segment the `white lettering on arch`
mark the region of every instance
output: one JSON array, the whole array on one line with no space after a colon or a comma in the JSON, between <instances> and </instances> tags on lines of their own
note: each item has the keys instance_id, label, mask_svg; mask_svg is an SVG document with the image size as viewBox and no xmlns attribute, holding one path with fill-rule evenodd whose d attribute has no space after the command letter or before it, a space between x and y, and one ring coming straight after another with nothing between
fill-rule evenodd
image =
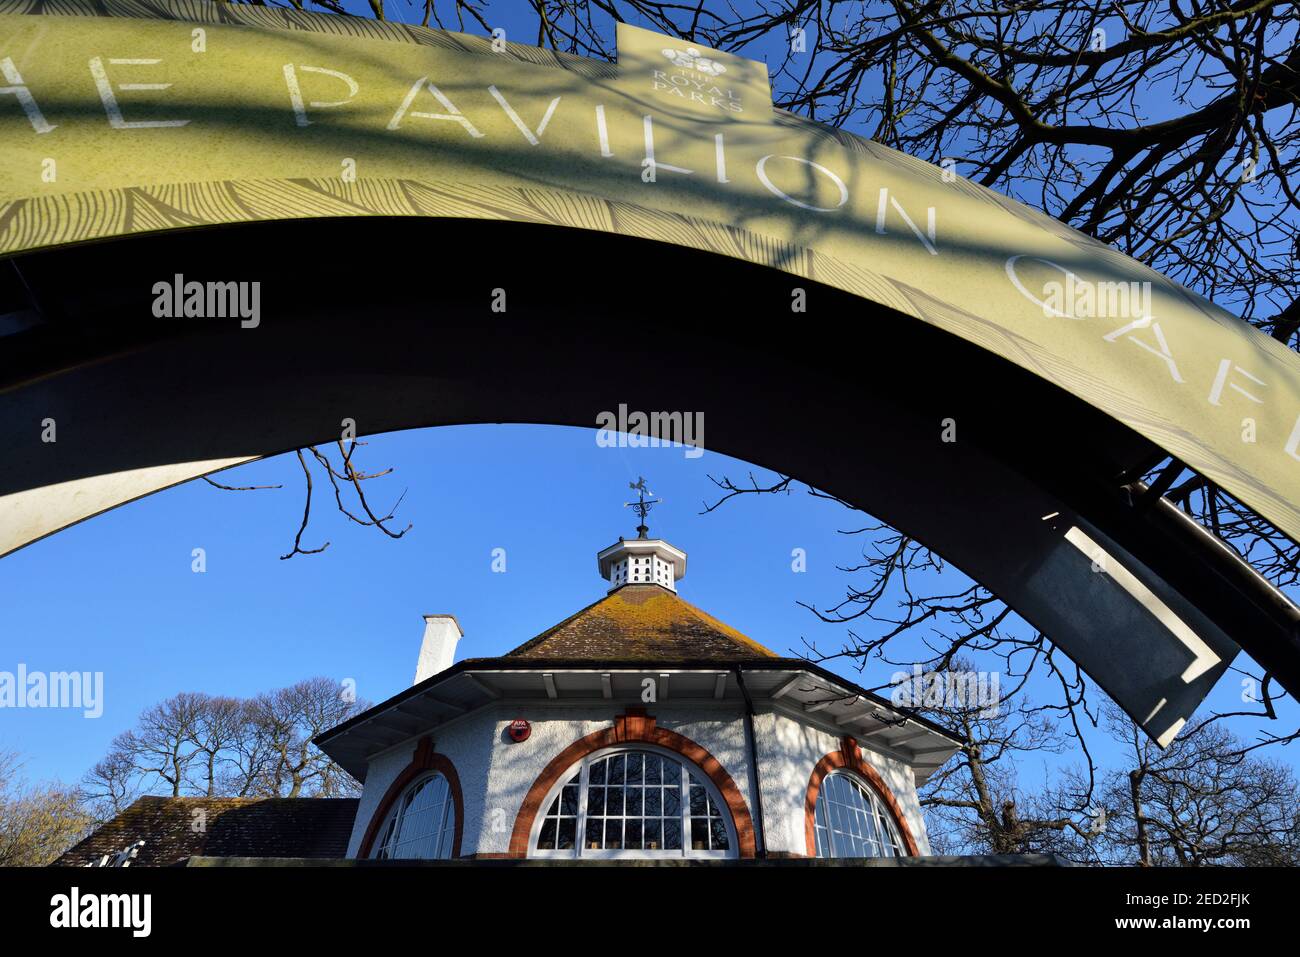
<instances>
[{"instance_id":1,"label":"white lettering on arch","mask_svg":"<svg viewBox=\"0 0 1300 957\"><path fill-rule=\"evenodd\" d=\"M16 97L34 130L38 134L48 133L55 129L55 125L48 123L41 112L35 100L10 57L0 58L0 74L10 86L0 87L0 95L12 95Z\"/></svg>"},{"instance_id":2,"label":"white lettering on arch","mask_svg":"<svg viewBox=\"0 0 1300 957\"><path fill-rule=\"evenodd\" d=\"M304 65L295 68L294 64L288 63L282 66L297 126L306 127L312 122L307 115L307 107L314 109L332 108L345 105L359 93L359 85L354 78L345 73L327 68ZM332 77L342 81L348 88L348 98L336 101L304 101L298 77L297 70Z\"/></svg>"},{"instance_id":3,"label":"white lettering on arch","mask_svg":"<svg viewBox=\"0 0 1300 957\"><path fill-rule=\"evenodd\" d=\"M756 165L756 173L761 183L773 194L797 207L811 211L824 212L832 212L842 207L847 203L849 196L847 186L833 171L813 161L795 156L768 154L759 159ZM839 201L834 207L819 207L806 203L787 194L772 183L766 172L766 163L775 158L784 159L804 164L824 175L834 182L839 192Z\"/></svg>"}]
</instances>

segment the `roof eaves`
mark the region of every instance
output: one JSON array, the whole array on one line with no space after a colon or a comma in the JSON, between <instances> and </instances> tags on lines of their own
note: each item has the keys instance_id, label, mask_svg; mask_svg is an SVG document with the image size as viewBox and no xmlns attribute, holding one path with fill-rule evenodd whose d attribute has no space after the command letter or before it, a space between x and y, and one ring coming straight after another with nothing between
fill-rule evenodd
<instances>
[{"instance_id":1,"label":"roof eaves","mask_svg":"<svg viewBox=\"0 0 1300 957\"><path fill-rule=\"evenodd\" d=\"M799 658L759 658L741 661L693 660L665 661L586 659L546 659L503 656L499 657L465 659L313 738L316 747L392 708L461 674L488 671L627 670L662 669L716 671L735 671L798 670L807 671L825 682L841 686L849 693L861 696L962 746L970 743L966 737L910 709L893 704L886 699L808 660Z\"/></svg>"}]
</instances>

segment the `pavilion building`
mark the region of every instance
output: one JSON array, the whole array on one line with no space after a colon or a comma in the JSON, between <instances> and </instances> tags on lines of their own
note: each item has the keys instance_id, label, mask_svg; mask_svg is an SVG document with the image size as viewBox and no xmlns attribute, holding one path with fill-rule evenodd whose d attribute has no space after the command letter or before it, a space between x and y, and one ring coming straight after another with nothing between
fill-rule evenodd
<instances>
[{"instance_id":1,"label":"pavilion building","mask_svg":"<svg viewBox=\"0 0 1300 957\"><path fill-rule=\"evenodd\" d=\"M428 614L413 686L317 737L317 745L364 785L347 849L349 859L729 859L822 857L899 858L931 853L916 788L962 746L958 736L808 661L779 655L679 597L678 585L686 574L687 553L665 541L648 537L643 514L638 538L619 541L597 552L598 571L609 587L604 597L500 657L454 660L462 628L451 614Z\"/></svg>"}]
</instances>

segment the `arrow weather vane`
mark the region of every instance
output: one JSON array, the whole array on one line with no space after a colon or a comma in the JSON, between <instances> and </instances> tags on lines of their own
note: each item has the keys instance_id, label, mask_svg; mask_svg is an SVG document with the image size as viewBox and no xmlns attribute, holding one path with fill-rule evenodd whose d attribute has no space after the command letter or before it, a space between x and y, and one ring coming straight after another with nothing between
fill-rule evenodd
<instances>
[{"instance_id":1,"label":"arrow weather vane","mask_svg":"<svg viewBox=\"0 0 1300 957\"><path fill-rule=\"evenodd\" d=\"M633 508L639 516L641 524L637 528L639 539L648 539L648 527L646 523L646 516L653 506L662 502L658 499L647 500L646 496L655 494L647 488L645 478L639 476L637 482L629 484L629 488L639 493L638 502L624 503L624 507Z\"/></svg>"}]
</instances>

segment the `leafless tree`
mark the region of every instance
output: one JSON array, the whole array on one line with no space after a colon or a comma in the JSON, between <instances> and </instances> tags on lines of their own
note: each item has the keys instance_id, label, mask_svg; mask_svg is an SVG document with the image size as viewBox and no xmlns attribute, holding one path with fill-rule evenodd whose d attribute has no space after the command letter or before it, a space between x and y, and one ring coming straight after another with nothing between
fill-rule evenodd
<instances>
[{"instance_id":1,"label":"leafless tree","mask_svg":"<svg viewBox=\"0 0 1300 957\"><path fill-rule=\"evenodd\" d=\"M1022 693L1000 694L993 701L947 700L925 709L926 713L960 733L967 741L958 754L930 777L920 791L920 805L927 810L932 850L947 854L1018 854L1055 850L1062 832L1069 832L1086 845L1096 834L1089 782L1063 801L1063 792L1048 793L1022 785L1018 764L1032 754L1061 754L1074 743L1047 711L1029 704ZM973 667L969 660L957 659L933 677L943 686L960 689L959 676L971 674Z\"/></svg>"},{"instance_id":2,"label":"leafless tree","mask_svg":"<svg viewBox=\"0 0 1300 957\"><path fill-rule=\"evenodd\" d=\"M263 783L267 778L275 756L272 742L263 725L257 700L251 699L240 702L240 719L236 734L225 750L226 763L221 782L222 794L234 797L248 797L264 794Z\"/></svg>"},{"instance_id":3,"label":"leafless tree","mask_svg":"<svg viewBox=\"0 0 1300 957\"><path fill-rule=\"evenodd\" d=\"M194 764L200 776L200 790L208 797L218 797L225 764L229 762L228 752L240 738L245 712L242 701L234 697L202 695L200 700L190 738L194 756Z\"/></svg>"},{"instance_id":4,"label":"leafless tree","mask_svg":"<svg viewBox=\"0 0 1300 957\"><path fill-rule=\"evenodd\" d=\"M81 784L83 796L87 807L95 817L97 823L103 823L125 810L140 794L142 781L131 753L114 742L105 758L96 764L84 777Z\"/></svg>"},{"instance_id":5,"label":"leafless tree","mask_svg":"<svg viewBox=\"0 0 1300 957\"><path fill-rule=\"evenodd\" d=\"M50 863L69 846L85 835L93 823L93 817L84 809L78 789L51 782L40 785L30 785L21 777L21 763L16 752L0 752L0 866L43 866Z\"/></svg>"},{"instance_id":6,"label":"leafless tree","mask_svg":"<svg viewBox=\"0 0 1300 957\"><path fill-rule=\"evenodd\" d=\"M136 729L122 733L114 741L114 750L129 755L134 766L144 774L152 776L162 783L172 796L180 796L186 788L191 767L197 756L193 743L204 704L204 696L192 693L182 693L148 709L141 715Z\"/></svg>"},{"instance_id":7,"label":"leafless tree","mask_svg":"<svg viewBox=\"0 0 1300 957\"><path fill-rule=\"evenodd\" d=\"M1300 786L1290 768L1252 753L1220 723L1205 723L1175 739L1168 749L1161 750L1120 710L1107 704L1105 722L1109 735L1124 748L1124 761L1110 770L1098 792L1098 804L1106 809L1105 826L1087 849L1103 863L1145 866L1300 865ZM1078 841L1066 834L1054 850L1076 860L1082 851Z\"/></svg>"},{"instance_id":8,"label":"leafless tree","mask_svg":"<svg viewBox=\"0 0 1300 957\"><path fill-rule=\"evenodd\" d=\"M351 522L364 527L372 527L393 539L401 539L413 525L395 531L390 525L405 495L405 490L383 516L377 515L370 503L362 483L392 474L392 468L367 473L352 462L357 449L366 442L340 439L337 443L339 459L337 466L328 455L313 445L295 451L303 477L304 505L302 516L290 551L280 557L285 560L301 555L321 554L332 544L328 540L317 547L304 547L303 538L311 519L315 485L308 457L312 458L328 480L332 489L337 510ZM281 489L284 485L239 486L227 485L204 475L204 481L219 490L237 492Z\"/></svg>"},{"instance_id":9,"label":"leafless tree","mask_svg":"<svg viewBox=\"0 0 1300 957\"><path fill-rule=\"evenodd\" d=\"M342 692L338 683L326 678L313 678L257 697L253 702L252 720L264 737L270 757L264 764L258 787L262 793L283 797L318 796L337 796L354 792L355 783L310 742L313 737L364 709Z\"/></svg>"},{"instance_id":10,"label":"leafless tree","mask_svg":"<svg viewBox=\"0 0 1300 957\"><path fill-rule=\"evenodd\" d=\"M357 783L310 742L314 736L369 707L344 686L328 678L318 677L248 699L192 693L182 693L144 711L137 727L117 735L107 756L90 770L82 782L83 794L102 820L123 810L138 794L163 792L172 796L197 795L212 797L333 797L357 794Z\"/></svg>"}]
</instances>

